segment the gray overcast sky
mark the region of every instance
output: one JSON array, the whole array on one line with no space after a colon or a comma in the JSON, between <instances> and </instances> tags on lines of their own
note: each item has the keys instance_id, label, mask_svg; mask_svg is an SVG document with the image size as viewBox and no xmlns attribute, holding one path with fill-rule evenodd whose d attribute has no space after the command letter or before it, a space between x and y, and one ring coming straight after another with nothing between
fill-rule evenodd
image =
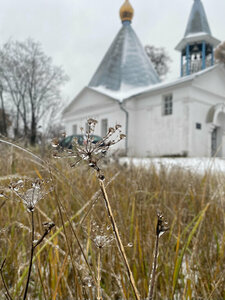
<instances>
[{"instance_id":1,"label":"gray overcast sky","mask_svg":"<svg viewBox=\"0 0 225 300\"><path fill-rule=\"evenodd\" d=\"M40 41L46 54L53 58L54 64L63 66L64 70L69 75L70 80L63 89L63 94L66 101L71 101L74 96L88 83L115 36L121 27L121 23L118 14L120 6L123 4L124 0L0 0L0 42L1 44L10 39L23 40L30 37L37 41ZM171 71L167 78L171 79L179 76L179 70L180 56L174 49L183 36L193 1L194 0L130 0L135 11L135 15L132 24L143 45L150 44L166 48L173 61L171 64ZM225 40L225 0L202 0L204 6L207 14L212 33L215 37L221 40Z\"/></svg>"}]
</instances>

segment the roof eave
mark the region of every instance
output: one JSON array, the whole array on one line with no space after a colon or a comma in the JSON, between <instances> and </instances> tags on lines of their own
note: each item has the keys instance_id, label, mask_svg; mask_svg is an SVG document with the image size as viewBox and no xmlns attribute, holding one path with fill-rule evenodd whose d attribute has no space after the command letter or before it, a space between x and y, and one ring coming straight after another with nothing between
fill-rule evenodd
<instances>
[{"instance_id":1,"label":"roof eave","mask_svg":"<svg viewBox=\"0 0 225 300\"><path fill-rule=\"evenodd\" d=\"M67 113L69 111L73 104L80 95L87 89L89 88L85 86L77 95L73 98L67 106L63 109L62 114L63 115Z\"/></svg>"},{"instance_id":2,"label":"roof eave","mask_svg":"<svg viewBox=\"0 0 225 300\"><path fill-rule=\"evenodd\" d=\"M106 90L105 93L103 90L99 90L98 87L87 86L87 88L95 92L108 97L112 99L113 100L120 102L122 100L119 98L117 98L113 96L109 93L108 94Z\"/></svg>"},{"instance_id":3,"label":"roof eave","mask_svg":"<svg viewBox=\"0 0 225 300\"><path fill-rule=\"evenodd\" d=\"M138 96L149 94L156 92L160 92L165 89L172 88L176 86L183 86L192 81L193 81L200 76L206 73L210 72L216 68L221 67L218 64L213 66L199 72L192 74L188 76L182 77L177 80L175 80L158 85L155 86L150 89L134 95L135 97ZM123 100L126 100L132 98L132 96L130 97Z\"/></svg>"},{"instance_id":4,"label":"roof eave","mask_svg":"<svg viewBox=\"0 0 225 300\"><path fill-rule=\"evenodd\" d=\"M175 50L180 51L182 51L188 43L193 43L201 41L201 40L206 42L214 46L215 47L219 45L221 41L206 33L202 33L198 34L195 34L184 37L180 42L175 48Z\"/></svg>"}]
</instances>

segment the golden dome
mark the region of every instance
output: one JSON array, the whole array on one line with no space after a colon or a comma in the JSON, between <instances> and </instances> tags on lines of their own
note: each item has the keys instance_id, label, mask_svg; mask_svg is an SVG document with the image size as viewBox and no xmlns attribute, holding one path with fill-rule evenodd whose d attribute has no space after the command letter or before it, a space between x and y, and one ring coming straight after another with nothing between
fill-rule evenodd
<instances>
[{"instance_id":1,"label":"golden dome","mask_svg":"<svg viewBox=\"0 0 225 300\"><path fill-rule=\"evenodd\" d=\"M130 0L125 0L124 4L121 6L120 11L120 17L122 22L125 21L131 21L133 17L134 13L134 10L129 1Z\"/></svg>"}]
</instances>

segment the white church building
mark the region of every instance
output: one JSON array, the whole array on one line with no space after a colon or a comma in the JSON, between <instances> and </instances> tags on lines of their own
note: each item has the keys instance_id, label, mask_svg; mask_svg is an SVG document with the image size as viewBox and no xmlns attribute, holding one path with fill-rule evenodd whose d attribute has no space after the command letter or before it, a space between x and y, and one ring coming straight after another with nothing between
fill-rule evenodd
<instances>
[{"instance_id":1,"label":"white church building","mask_svg":"<svg viewBox=\"0 0 225 300\"><path fill-rule=\"evenodd\" d=\"M117 123L121 124L127 137L119 146L128 156L143 157L177 156L198 157L225 157L225 69L223 65L214 64L214 49L221 42L212 36L203 5L201 0L194 0L184 36L176 48L181 54L181 74L177 80L161 83L159 78L142 45L132 27L133 9L130 2L126 0L120 10L120 15L122 22L122 26L90 82L63 111L63 119L68 135L79 133L79 128L85 126L89 117L97 119L98 123L96 130L96 135L105 136L108 127L113 126Z\"/></svg>"}]
</instances>

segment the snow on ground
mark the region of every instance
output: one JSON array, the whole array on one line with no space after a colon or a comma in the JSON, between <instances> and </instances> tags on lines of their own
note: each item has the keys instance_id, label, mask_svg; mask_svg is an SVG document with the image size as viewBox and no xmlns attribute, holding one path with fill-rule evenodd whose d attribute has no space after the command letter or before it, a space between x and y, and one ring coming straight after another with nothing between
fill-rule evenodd
<instances>
[{"instance_id":1,"label":"snow on ground","mask_svg":"<svg viewBox=\"0 0 225 300\"><path fill-rule=\"evenodd\" d=\"M162 166L164 166L168 168L168 170L173 167L180 167L193 172L202 174L206 172L206 171L219 172L223 172L225 175L225 159L217 158L133 158L123 157L121 158L120 159L120 163L148 168L152 165L153 165L158 169Z\"/></svg>"}]
</instances>

